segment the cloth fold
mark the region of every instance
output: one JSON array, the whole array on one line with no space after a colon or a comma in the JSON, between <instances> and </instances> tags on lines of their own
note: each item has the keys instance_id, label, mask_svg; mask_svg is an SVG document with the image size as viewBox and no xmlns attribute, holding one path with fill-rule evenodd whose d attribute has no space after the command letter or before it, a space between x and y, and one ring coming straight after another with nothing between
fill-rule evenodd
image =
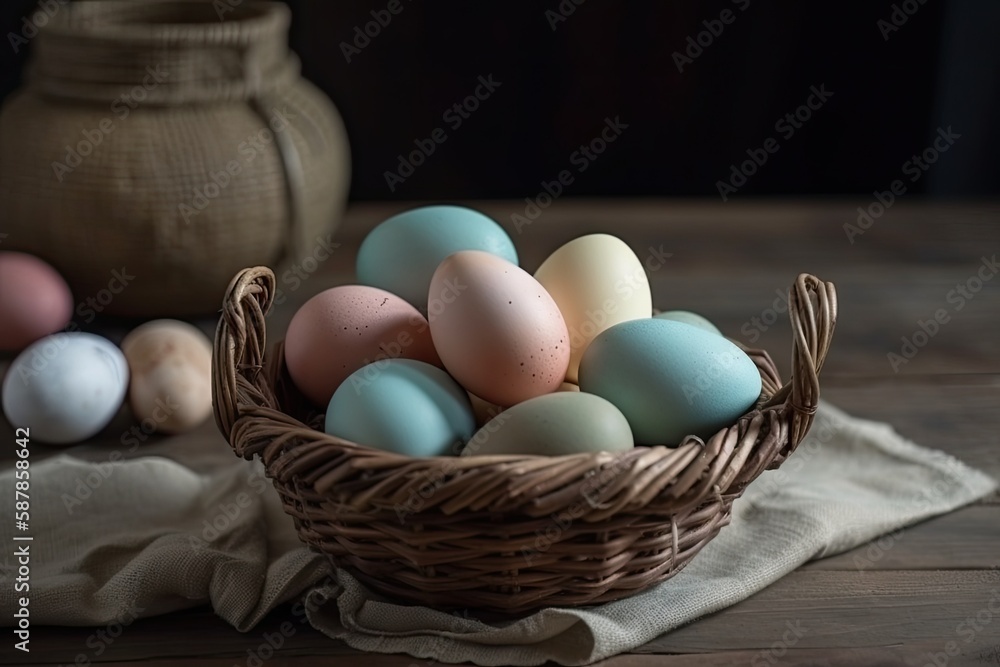
<instances>
[{"instance_id":1,"label":"cloth fold","mask_svg":"<svg viewBox=\"0 0 1000 667\"><path fill-rule=\"evenodd\" d=\"M82 625L105 624L127 613L149 616L207 603L236 628L245 632L278 605L306 593L307 619L320 631L363 651L404 653L445 663L469 661L482 665L539 665L550 660L566 665L587 664L635 648L679 626L743 600L809 560L843 552L899 528L961 507L995 491L998 482L949 456L908 442L885 424L854 418L823 402L809 436L780 469L764 473L734 505L733 521L675 578L630 598L590 608L548 608L518 619L497 622L479 618L474 610L458 614L396 604L367 591L349 572L333 570L322 557L302 547L258 463L235 460L216 473L203 476L167 459L147 458L118 463L88 464L65 454L32 466L32 554L31 615L35 623ZM0 587L0 613L9 620L16 607L12 586ZM0 489L13 487L13 470L0 473ZM0 501L4 512L14 512L12 492ZM11 540L10 528L5 524L0 539ZM3 562L8 577L13 565Z\"/></svg>"}]
</instances>

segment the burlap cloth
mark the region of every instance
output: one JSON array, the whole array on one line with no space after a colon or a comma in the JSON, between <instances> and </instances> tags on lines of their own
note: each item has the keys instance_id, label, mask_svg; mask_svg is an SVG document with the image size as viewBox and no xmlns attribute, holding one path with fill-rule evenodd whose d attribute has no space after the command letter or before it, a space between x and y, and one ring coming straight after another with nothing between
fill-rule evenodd
<instances>
[{"instance_id":1,"label":"burlap cloth","mask_svg":"<svg viewBox=\"0 0 1000 667\"><path fill-rule=\"evenodd\" d=\"M853 418L824 403L808 438L781 469L763 474L735 504L733 520L678 576L646 592L620 601L584 609L548 608L515 621L492 623L480 620L474 609L463 615L395 604L368 593L348 573L332 570L322 558L299 546L292 526L258 464L235 459L210 474L201 474L167 458L152 456L115 463L88 463L75 458L71 451L31 466L31 619L34 624L101 625L137 613L144 617L204 604L241 631L248 631L277 605L307 594L308 621L322 632L364 651L407 653L444 662L470 661L483 665L538 665L550 660L569 665L584 664L624 652L695 619L743 600L807 561L847 550L898 528L960 507L994 491L996 481L948 456L904 440L887 425ZM0 476L0 540L10 546L14 529L14 472L8 467ZM5 625L11 625L18 595L10 584L18 566L6 548L0 609Z\"/></svg>"}]
</instances>

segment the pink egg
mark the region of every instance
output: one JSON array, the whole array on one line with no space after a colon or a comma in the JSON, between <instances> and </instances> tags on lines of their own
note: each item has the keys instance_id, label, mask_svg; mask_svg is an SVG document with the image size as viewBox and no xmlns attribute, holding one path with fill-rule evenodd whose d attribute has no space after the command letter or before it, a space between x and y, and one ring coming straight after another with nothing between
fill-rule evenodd
<instances>
[{"instance_id":1,"label":"pink egg","mask_svg":"<svg viewBox=\"0 0 1000 667\"><path fill-rule=\"evenodd\" d=\"M0 252L0 350L15 351L25 348L37 340L65 328L70 322L73 311L73 303L71 291L63 278L54 268L34 256L17 252Z\"/></svg>"},{"instance_id":2,"label":"pink egg","mask_svg":"<svg viewBox=\"0 0 1000 667\"><path fill-rule=\"evenodd\" d=\"M442 366L431 339L427 320L410 304L394 294L374 287L351 285L331 288L314 296L297 311L290 324L285 339L285 363L294 384L309 400L326 408L336 388L355 371L372 363L372 374L379 371L378 361L390 358L413 359Z\"/></svg>"},{"instance_id":3,"label":"pink egg","mask_svg":"<svg viewBox=\"0 0 1000 667\"><path fill-rule=\"evenodd\" d=\"M434 343L446 369L469 391L488 402L507 407L536 396L557 391L564 380L571 355L568 330L557 304L539 282L519 267L490 253L479 251L461 251L450 256L441 263L434 274L428 297L429 322Z\"/></svg>"}]
</instances>

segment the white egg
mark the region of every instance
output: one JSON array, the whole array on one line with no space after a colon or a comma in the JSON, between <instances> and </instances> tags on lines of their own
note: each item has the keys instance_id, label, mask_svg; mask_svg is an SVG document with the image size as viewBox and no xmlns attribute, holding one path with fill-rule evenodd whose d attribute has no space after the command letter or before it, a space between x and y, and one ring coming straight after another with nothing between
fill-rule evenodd
<instances>
[{"instance_id":1,"label":"white egg","mask_svg":"<svg viewBox=\"0 0 1000 667\"><path fill-rule=\"evenodd\" d=\"M2 402L5 415L14 428L30 428L32 439L53 444L70 444L86 440L101 431L115 416L123 403L128 386L129 374L126 359L119 349L109 341L96 335L84 333L60 333L41 339L23 351L11 365L2 385Z\"/></svg>"}]
</instances>

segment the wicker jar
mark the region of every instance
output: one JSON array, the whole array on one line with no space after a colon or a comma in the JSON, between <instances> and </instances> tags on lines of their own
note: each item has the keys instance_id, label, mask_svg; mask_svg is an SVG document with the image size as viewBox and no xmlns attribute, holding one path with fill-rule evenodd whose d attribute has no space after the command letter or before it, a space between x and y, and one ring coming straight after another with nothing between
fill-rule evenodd
<instances>
[{"instance_id":1,"label":"wicker jar","mask_svg":"<svg viewBox=\"0 0 1000 667\"><path fill-rule=\"evenodd\" d=\"M96 296L103 313L126 316L182 316L215 312L233 274L249 264L280 266L312 257L322 260L329 256L329 238L345 203L350 177L349 148L340 116L325 95L300 77L298 60L287 48L290 13L284 4L245 2L218 13L216 3L158 2L127 3L99 0L65 6L36 37L24 89L7 101L0 118L0 198L4 205L4 248L33 252L64 273L80 303Z\"/></svg>"}]
</instances>

